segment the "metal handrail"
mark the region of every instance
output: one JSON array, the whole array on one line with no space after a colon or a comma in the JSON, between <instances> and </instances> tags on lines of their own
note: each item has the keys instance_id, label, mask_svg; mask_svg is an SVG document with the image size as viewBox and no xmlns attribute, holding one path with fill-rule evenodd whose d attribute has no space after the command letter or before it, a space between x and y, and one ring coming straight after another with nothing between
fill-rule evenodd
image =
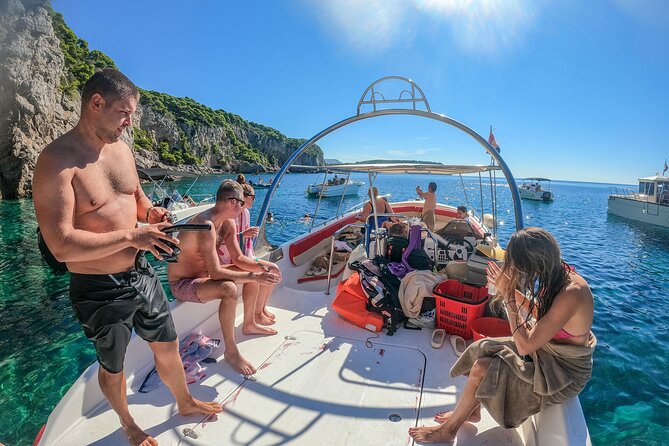
<instances>
[{"instance_id":1,"label":"metal handrail","mask_svg":"<svg viewBox=\"0 0 669 446\"><path fill-rule=\"evenodd\" d=\"M334 248L334 243L339 235L345 230L351 227L355 227L364 228L366 225L362 223L351 223L346 225L335 232L332 237L331 243L329 260L327 276L327 283L325 293L328 296L330 292L331 276L332 271Z\"/></svg>"}]
</instances>

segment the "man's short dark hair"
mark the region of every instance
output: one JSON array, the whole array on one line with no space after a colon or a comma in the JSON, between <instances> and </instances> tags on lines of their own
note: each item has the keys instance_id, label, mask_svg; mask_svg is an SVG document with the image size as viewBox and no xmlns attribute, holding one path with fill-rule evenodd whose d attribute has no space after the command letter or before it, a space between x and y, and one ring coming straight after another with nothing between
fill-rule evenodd
<instances>
[{"instance_id":1,"label":"man's short dark hair","mask_svg":"<svg viewBox=\"0 0 669 446\"><path fill-rule=\"evenodd\" d=\"M217 191L216 197L216 201L219 202L229 198L237 198L243 196L243 190L241 185L235 181L230 179L225 179L220 185Z\"/></svg>"},{"instance_id":2,"label":"man's short dark hair","mask_svg":"<svg viewBox=\"0 0 669 446\"><path fill-rule=\"evenodd\" d=\"M120 99L135 98L139 97L139 89L124 74L117 70L112 68L104 68L91 76L86 82L83 88L81 100L82 107L88 103L94 94L99 94L110 104Z\"/></svg>"},{"instance_id":3,"label":"man's short dark hair","mask_svg":"<svg viewBox=\"0 0 669 446\"><path fill-rule=\"evenodd\" d=\"M434 182L430 182L428 186L428 191L435 192L437 189L437 184Z\"/></svg>"},{"instance_id":4,"label":"man's short dark hair","mask_svg":"<svg viewBox=\"0 0 669 446\"><path fill-rule=\"evenodd\" d=\"M464 206L459 206L457 209L457 211L467 213L467 208Z\"/></svg>"}]
</instances>

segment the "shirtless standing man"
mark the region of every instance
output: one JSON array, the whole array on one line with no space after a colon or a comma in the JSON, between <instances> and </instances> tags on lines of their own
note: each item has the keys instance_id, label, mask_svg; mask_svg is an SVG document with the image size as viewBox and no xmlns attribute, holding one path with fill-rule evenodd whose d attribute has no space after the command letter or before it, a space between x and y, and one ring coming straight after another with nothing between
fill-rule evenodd
<instances>
[{"instance_id":1,"label":"shirtless standing man","mask_svg":"<svg viewBox=\"0 0 669 446\"><path fill-rule=\"evenodd\" d=\"M214 207L200 213L191 219L189 223L198 224L211 224L211 231L186 232L180 235L181 258L178 263L170 263L168 267L168 280L173 294L177 299L188 302L202 303L214 300L220 300L218 313L225 345L225 360L237 371L245 375L251 375L257 371L240 353L234 337L234 323L236 315L237 295L237 284L252 283L271 287L280 281L280 276L269 268L259 264L257 271L242 271L230 265L221 265L216 246L223 240L230 237L236 237L236 224L226 222L238 216L244 204L243 189L238 183L232 180L224 180L219 187ZM231 234L226 233L226 228L232 232Z\"/></svg>"},{"instance_id":2,"label":"shirtless standing man","mask_svg":"<svg viewBox=\"0 0 669 446\"><path fill-rule=\"evenodd\" d=\"M419 186L416 187L416 191L418 195L424 199L421 219L426 225L430 231L434 231L435 221L436 197L435 193L438 185L434 182L430 182L428 186L428 192L423 192Z\"/></svg>"},{"instance_id":3,"label":"shirtless standing man","mask_svg":"<svg viewBox=\"0 0 669 446\"><path fill-rule=\"evenodd\" d=\"M47 146L38 158L33 181L33 196L37 220L45 241L57 260L66 263L70 273L70 298L75 314L88 338L94 343L99 364L98 380L103 393L118 416L131 444L146 446L158 444L156 440L141 430L129 413L123 362L132 329L149 343L159 375L175 397L181 415L197 413L210 414L222 412L219 404L202 402L193 398L188 390L178 349L178 341L165 294L154 271L145 258L142 251L150 251L159 259L158 247L172 253L164 241L180 242L160 230L168 225L165 209L153 207L141 189L132 153L119 136L129 126L139 98L139 92L129 79L117 70L105 69L91 76L83 88L80 121L74 128ZM138 229L137 221L151 223Z\"/></svg>"}]
</instances>

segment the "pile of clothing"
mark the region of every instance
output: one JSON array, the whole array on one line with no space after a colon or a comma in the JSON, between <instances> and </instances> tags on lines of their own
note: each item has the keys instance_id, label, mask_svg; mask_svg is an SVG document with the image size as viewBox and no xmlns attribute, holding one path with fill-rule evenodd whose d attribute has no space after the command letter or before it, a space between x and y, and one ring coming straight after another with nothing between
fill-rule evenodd
<instances>
[{"instance_id":1,"label":"pile of clothing","mask_svg":"<svg viewBox=\"0 0 669 446\"><path fill-rule=\"evenodd\" d=\"M187 383L191 384L200 380L207 375L200 363L216 363L215 359L209 357L213 349L219 345L220 340L210 338L201 334L192 333L180 342L179 347L179 352L182 359L185 374ZM154 367L145 379L139 389L140 393L147 393L159 387L163 384L159 376L155 367Z\"/></svg>"}]
</instances>

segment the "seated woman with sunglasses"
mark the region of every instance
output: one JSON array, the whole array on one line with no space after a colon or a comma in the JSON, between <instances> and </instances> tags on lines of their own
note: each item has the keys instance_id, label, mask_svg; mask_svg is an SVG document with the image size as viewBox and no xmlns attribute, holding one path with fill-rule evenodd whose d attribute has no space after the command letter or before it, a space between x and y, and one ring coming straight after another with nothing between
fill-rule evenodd
<instances>
[{"instance_id":1,"label":"seated woman with sunglasses","mask_svg":"<svg viewBox=\"0 0 669 446\"><path fill-rule=\"evenodd\" d=\"M507 429L519 426L529 417L549 406L568 401L578 396L592 375L592 358L597 340L591 331L594 309L593 297L587 282L571 267L562 260L557 242L551 234L541 228L525 228L513 234L507 247L503 269L490 262L488 269L488 282L499 290L492 301L501 301L506 307L512 336L505 338L484 338L472 344L450 370L450 376L468 375L468 379L454 411L440 413L434 418L440 425L436 426L411 428L408 433L417 441L423 443L453 442L460 427L467 421L475 423L481 419L481 404L497 423Z\"/></svg>"}]
</instances>

